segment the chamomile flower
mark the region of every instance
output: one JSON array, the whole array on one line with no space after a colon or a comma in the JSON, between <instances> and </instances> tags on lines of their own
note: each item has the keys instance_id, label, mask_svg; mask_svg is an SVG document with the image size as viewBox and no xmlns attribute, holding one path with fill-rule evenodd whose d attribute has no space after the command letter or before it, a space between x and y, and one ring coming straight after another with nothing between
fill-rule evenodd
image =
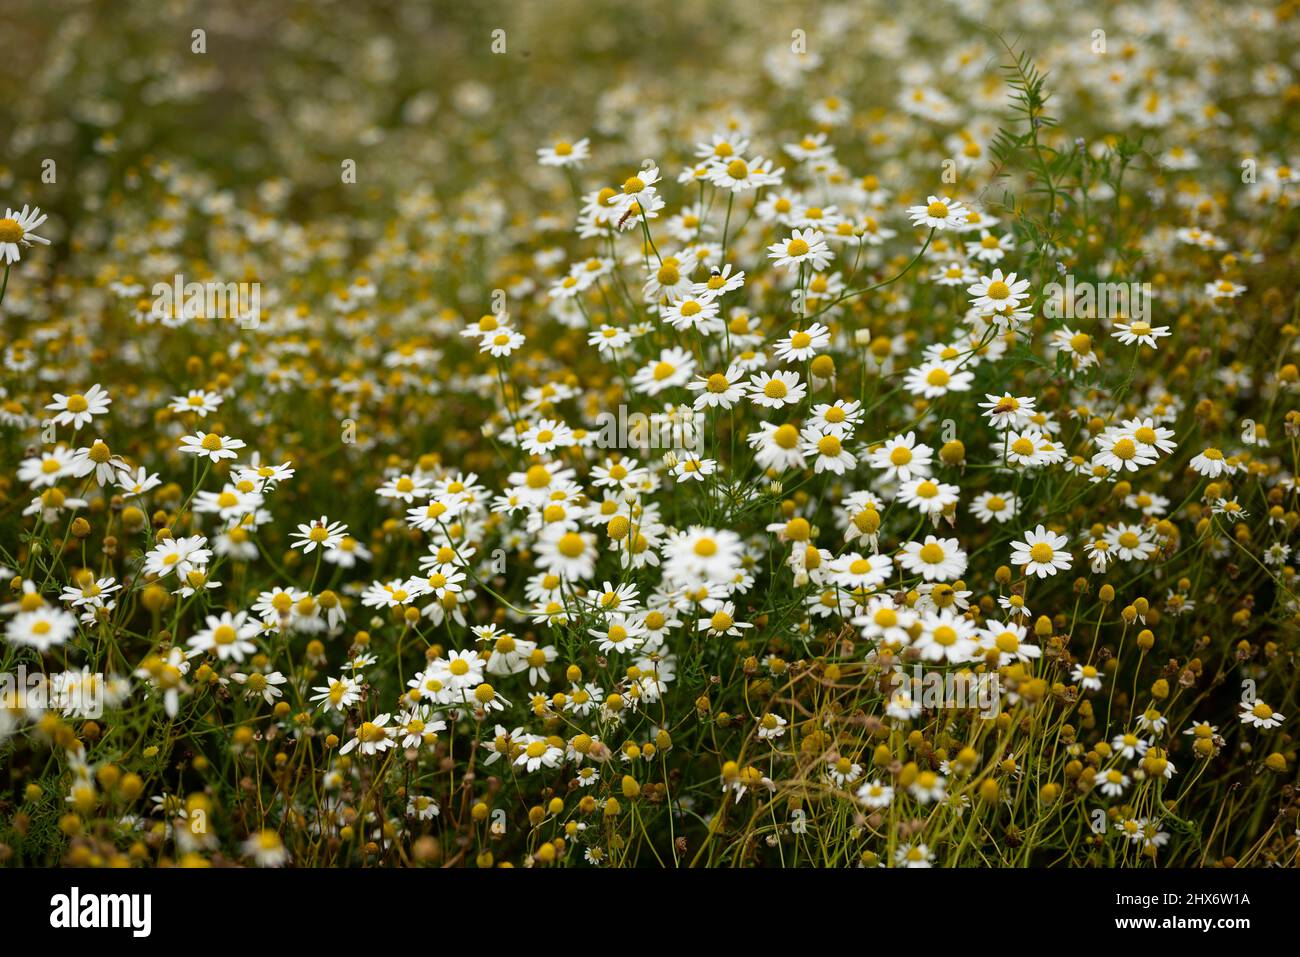
<instances>
[{"instance_id":1,"label":"chamomile flower","mask_svg":"<svg viewBox=\"0 0 1300 957\"><path fill-rule=\"evenodd\" d=\"M18 612L6 625L4 637L9 644L34 648L42 652L64 644L76 633L77 621L73 615L61 609L47 607Z\"/></svg>"},{"instance_id":2,"label":"chamomile flower","mask_svg":"<svg viewBox=\"0 0 1300 957\"><path fill-rule=\"evenodd\" d=\"M912 206L907 210L913 225L929 228L934 230L957 229L966 224L969 213L964 205L947 197L929 195L925 205Z\"/></svg>"},{"instance_id":3,"label":"chamomile flower","mask_svg":"<svg viewBox=\"0 0 1300 957\"><path fill-rule=\"evenodd\" d=\"M173 397L168 407L172 412L179 414L191 413L203 419L209 413L215 412L223 402L223 398L220 394L201 389L192 389L185 395L178 395Z\"/></svg>"},{"instance_id":4,"label":"chamomile flower","mask_svg":"<svg viewBox=\"0 0 1300 957\"><path fill-rule=\"evenodd\" d=\"M958 362L949 360L933 360L918 365L909 370L905 378L904 385L909 392L927 399L937 399L951 392L963 392L969 390L974 377L973 372L961 369Z\"/></svg>"},{"instance_id":5,"label":"chamomile flower","mask_svg":"<svg viewBox=\"0 0 1300 957\"><path fill-rule=\"evenodd\" d=\"M814 321L808 328L794 330L778 342L774 351L776 356L787 363L807 362L819 351L827 347L830 341L829 328Z\"/></svg>"},{"instance_id":6,"label":"chamomile flower","mask_svg":"<svg viewBox=\"0 0 1300 957\"><path fill-rule=\"evenodd\" d=\"M1026 297L1029 286L1029 279L1018 279L1015 273L1004 275L1001 269L994 269L990 276L981 276L980 280L968 287L972 307L984 313L1005 312L1018 309Z\"/></svg>"},{"instance_id":7,"label":"chamomile flower","mask_svg":"<svg viewBox=\"0 0 1300 957\"><path fill-rule=\"evenodd\" d=\"M1243 723L1259 729L1268 729L1279 726L1284 721L1284 715L1277 712L1261 700L1257 700L1252 703L1240 702L1239 720Z\"/></svg>"},{"instance_id":8,"label":"chamomile flower","mask_svg":"<svg viewBox=\"0 0 1300 957\"><path fill-rule=\"evenodd\" d=\"M1072 680L1088 691L1100 691L1102 687L1102 679L1099 670L1090 664L1077 663L1071 673Z\"/></svg>"},{"instance_id":9,"label":"chamomile flower","mask_svg":"<svg viewBox=\"0 0 1300 957\"><path fill-rule=\"evenodd\" d=\"M95 416L107 414L111 399L107 392L97 382L83 393L73 393L69 394L55 393L52 402L44 407L54 413L50 420L57 425L70 425L74 430L78 430L92 421Z\"/></svg>"},{"instance_id":10,"label":"chamomile flower","mask_svg":"<svg viewBox=\"0 0 1300 957\"><path fill-rule=\"evenodd\" d=\"M747 397L752 404L764 408L778 408L802 402L806 395L806 389L797 372L779 371L775 373L769 373L764 371L752 376L747 383Z\"/></svg>"},{"instance_id":11,"label":"chamomile flower","mask_svg":"<svg viewBox=\"0 0 1300 957\"><path fill-rule=\"evenodd\" d=\"M865 783L858 788L856 795L859 801L870 810L881 810L890 806L894 798L894 789L876 779Z\"/></svg>"},{"instance_id":12,"label":"chamomile flower","mask_svg":"<svg viewBox=\"0 0 1300 957\"><path fill-rule=\"evenodd\" d=\"M804 230L794 229L788 239L768 246L768 253L775 267L798 267L806 263L815 271L822 271L829 265L834 255L829 249L822 232L812 228Z\"/></svg>"},{"instance_id":13,"label":"chamomile flower","mask_svg":"<svg viewBox=\"0 0 1300 957\"><path fill-rule=\"evenodd\" d=\"M911 640L911 629L918 619L918 615L912 609L898 606L890 596L882 595L870 598L862 615L852 618L852 624L859 628L863 638L882 644L908 644Z\"/></svg>"},{"instance_id":14,"label":"chamomile flower","mask_svg":"<svg viewBox=\"0 0 1300 957\"><path fill-rule=\"evenodd\" d=\"M901 484L898 493L898 502L936 520L941 514L955 506L959 499L959 490L957 486L927 478L916 478Z\"/></svg>"},{"instance_id":15,"label":"chamomile flower","mask_svg":"<svg viewBox=\"0 0 1300 957\"><path fill-rule=\"evenodd\" d=\"M922 576L926 581L952 581L961 577L967 567L967 554L961 549L957 539L941 539L929 534L923 542L911 541L904 544L902 554L897 557L899 564L908 571Z\"/></svg>"},{"instance_id":16,"label":"chamomile flower","mask_svg":"<svg viewBox=\"0 0 1300 957\"><path fill-rule=\"evenodd\" d=\"M1205 449L1190 460L1189 466L1192 470L1207 478L1214 479L1230 471L1231 467L1220 450L1216 448L1211 447Z\"/></svg>"},{"instance_id":17,"label":"chamomile flower","mask_svg":"<svg viewBox=\"0 0 1300 957\"><path fill-rule=\"evenodd\" d=\"M369 721L363 721L357 726L354 736L345 743L340 750L340 754L347 754L354 750L359 750L362 755L372 755L379 754L396 746L392 729L386 727L392 716L389 712L378 715Z\"/></svg>"},{"instance_id":18,"label":"chamomile flower","mask_svg":"<svg viewBox=\"0 0 1300 957\"><path fill-rule=\"evenodd\" d=\"M347 525L341 522L331 521L323 515L309 524L299 524L295 533L296 540L291 538L291 543L294 548L301 549L304 554L309 554L318 547L325 551L337 549L347 533Z\"/></svg>"},{"instance_id":19,"label":"chamomile flower","mask_svg":"<svg viewBox=\"0 0 1300 957\"><path fill-rule=\"evenodd\" d=\"M340 712L345 712L349 709L360 699L361 689L359 682L353 678L345 675L330 680L325 685L312 688L317 694L311 696L309 700L321 703L322 709Z\"/></svg>"},{"instance_id":20,"label":"chamomile flower","mask_svg":"<svg viewBox=\"0 0 1300 957\"><path fill-rule=\"evenodd\" d=\"M575 141L559 140L550 146L537 148L538 163L543 166L560 167L578 167L590 157L590 140L584 137Z\"/></svg>"},{"instance_id":21,"label":"chamomile flower","mask_svg":"<svg viewBox=\"0 0 1300 957\"><path fill-rule=\"evenodd\" d=\"M774 741L784 735L788 722L782 716L768 712L758 718L758 729L757 733L760 740L767 740Z\"/></svg>"},{"instance_id":22,"label":"chamomile flower","mask_svg":"<svg viewBox=\"0 0 1300 957\"><path fill-rule=\"evenodd\" d=\"M971 511L979 521L986 524L990 522L1004 523L1015 517L1018 507L1015 495L1010 492L998 492L986 491L975 497L969 505Z\"/></svg>"},{"instance_id":23,"label":"chamomile flower","mask_svg":"<svg viewBox=\"0 0 1300 957\"><path fill-rule=\"evenodd\" d=\"M1157 340L1171 334L1168 326L1153 326L1149 323L1141 320L1131 320L1127 322L1117 321L1113 324L1114 330L1111 335L1125 345L1130 345L1138 343L1154 348L1158 347Z\"/></svg>"},{"instance_id":24,"label":"chamomile flower","mask_svg":"<svg viewBox=\"0 0 1300 957\"><path fill-rule=\"evenodd\" d=\"M979 630L979 651L986 655L996 655L997 666L1001 667L1017 662L1029 662L1042 656L1041 647L1026 641L1027 630L1025 626L1012 622L1001 622L989 619Z\"/></svg>"},{"instance_id":25,"label":"chamomile flower","mask_svg":"<svg viewBox=\"0 0 1300 957\"><path fill-rule=\"evenodd\" d=\"M1051 531L1040 523L1034 530L1024 534L1023 539L1012 542L1011 565L1022 567L1024 574L1045 578L1071 567L1072 557L1066 549L1069 541L1065 536Z\"/></svg>"},{"instance_id":26,"label":"chamomile flower","mask_svg":"<svg viewBox=\"0 0 1300 957\"><path fill-rule=\"evenodd\" d=\"M35 234L34 230L38 229L47 219L47 215L41 213L39 207L29 207L25 204L20 212L16 212L10 208L6 208L5 215L0 218L0 254L7 266L20 261L22 248L30 247L33 242L49 246L50 240Z\"/></svg>"},{"instance_id":27,"label":"chamomile flower","mask_svg":"<svg viewBox=\"0 0 1300 957\"><path fill-rule=\"evenodd\" d=\"M993 428L999 430L1022 429L1029 425L1036 410L1036 401L1033 397L1021 396L1014 396L1009 393L1004 393L1000 396L986 395L986 401L980 404Z\"/></svg>"},{"instance_id":28,"label":"chamomile flower","mask_svg":"<svg viewBox=\"0 0 1300 957\"><path fill-rule=\"evenodd\" d=\"M920 620L921 634L911 645L917 649L924 660L931 661L963 662L971 659L977 652L979 647L976 641L977 626L968 618L942 611L923 615Z\"/></svg>"},{"instance_id":29,"label":"chamomile flower","mask_svg":"<svg viewBox=\"0 0 1300 957\"><path fill-rule=\"evenodd\" d=\"M803 430L801 437L803 441L801 450L805 457L813 462L815 475L825 472L841 475L855 467L857 463L856 457L844 448L842 436L833 432L824 433L818 429L810 427Z\"/></svg>"},{"instance_id":30,"label":"chamomile flower","mask_svg":"<svg viewBox=\"0 0 1300 957\"><path fill-rule=\"evenodd\" d=\"M249 836L242 844L243 854L252 859L257 867L281 867L289 862L290 856L279 834L273 829L263 829Z\"/></svg>"},{"instance_id":31,"label":"chamomile flower","mask_svg":"<svg viewBox=\"0 0 1300 957\"><path fill-rule=\"evenodd\" d=\"M918 443L914 432L909 432L905 435L898 435L872 450L867 464L874 469L881 470L883 479L904 482L920 477L927 477L931 474L933 451L929 446Z\"/></svg>"},{"instance_id":32,"label":"chamomile flower","mask_svg":"<svg viewBox=\"0 0 1300 957\"><path fill-rule=\"evenodd\" d=\"M921 843L902 842L894 851L894 860L896 865L905 868L930 868L933 864L933 854L927 844Z\"/></svg>"},{"instance_id":33,"label":"chamomile flower","mask_svg":"<svg viewBox=\"0 0 1300 957\"><path fill-rule=\"evenodd\" d=\"M247 612L240 611L233 614L225 611L218 616L206 616L204 628L196 632L188 641L188 645L197 652L209 652L214 654L222 661L230 660L240 662L256 652L256 645L250 640L261 632L262 626L256 621L249 621Z\"/></svg>"},{"instance_id":34,"label":"chamomile flower","mask_svg":"<svg viewBox=\"0 0 1300 957\"><path fill-rule=\"evenodd\" d=\"M745 380L745 372L740 366L732 365L724 372L715 372L705 376L698 377L686 385L688 389L700 393L693 402L693 407L697 410L712 408L730 409L744 396Z\"/></svg>"},{"instance_id":35,"label":"chamomile flower","mask_svg":"<svg viewBox=\"0 0 1300 957\"><path fill-rule=\"evenodd\" d=\"M523 746L513 763L531 773L539 770L556 768L562 763L565 753L564 749L549 739L538 735L526 735L521 743Z\"/></svg>"},{"instance_id":36,"label":"chamomile flower","mask_svg":"<svg viewBox=\"0 0 1300 957\"><path fill-rule=\"evenodd\" d=\"M237 458L237 451L245 447L245 443L241 440L210 432L200 432L182 437L179 447L181 452L208 459L213 463L228 459L232 461Z\"/></svg>"}]
</instances>

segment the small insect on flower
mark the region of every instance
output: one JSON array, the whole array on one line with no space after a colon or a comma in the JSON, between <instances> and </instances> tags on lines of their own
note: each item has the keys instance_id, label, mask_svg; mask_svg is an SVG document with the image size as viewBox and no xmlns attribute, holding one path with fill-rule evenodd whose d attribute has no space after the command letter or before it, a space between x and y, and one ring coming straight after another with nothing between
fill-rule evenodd
<instances>
[{"instance_id":1,"label":"small insect on flower","mask_svg":"<svg viewBox=\"0 0 1300 957\"><path fill-rule=\"evenodd\" d=\"M336 521L332 522L323 514L320 518L309 524L299 524L291 540L292 547L301 549L304 554L309 554L318 547L325 551L337 549L347 533L347 525Z\"/></svg>"}]
</instances>

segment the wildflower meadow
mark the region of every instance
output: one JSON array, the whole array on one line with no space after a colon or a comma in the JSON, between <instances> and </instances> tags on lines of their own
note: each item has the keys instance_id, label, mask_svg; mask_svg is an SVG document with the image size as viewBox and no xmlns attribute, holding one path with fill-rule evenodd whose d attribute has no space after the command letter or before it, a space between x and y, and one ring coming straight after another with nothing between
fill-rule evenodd
<instances>
[{"instance_id":1,"label":"wildflower meadow","mask_svg":"<svg viewBox=\"0 0 1300 957\"><path fill-rule=\"evenodd\" d=\"M1297 782L1300 464L1300 4L939 0L931 5L695 0L679 3L48 3L14 0L0 30L0 867L529 868L1294 868L1300 851Z\"/></svg>"}]
</instances>

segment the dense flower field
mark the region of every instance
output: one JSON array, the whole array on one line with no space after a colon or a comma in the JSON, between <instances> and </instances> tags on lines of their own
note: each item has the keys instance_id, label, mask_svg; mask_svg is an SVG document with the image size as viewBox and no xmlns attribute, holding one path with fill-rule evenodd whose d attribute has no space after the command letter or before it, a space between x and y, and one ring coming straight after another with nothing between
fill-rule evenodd
<instances>
[{"instance_id":1,"label":"dense flower field","mask_svg":"<svg viewBox=\"0 0 1300 957\"><path fill-rule=\"evenodd\" d=\"M119 4L61 14L20 2L0 42L0 260L0 863L111 866L1293 866L1300 852L1295 725L1300 616L1294 551L1300 518L1299 11L1295 3L944 3L934 18L891 5L692 3L620 12L567 0L525 5Z\"/></svg>"}]
</instances>

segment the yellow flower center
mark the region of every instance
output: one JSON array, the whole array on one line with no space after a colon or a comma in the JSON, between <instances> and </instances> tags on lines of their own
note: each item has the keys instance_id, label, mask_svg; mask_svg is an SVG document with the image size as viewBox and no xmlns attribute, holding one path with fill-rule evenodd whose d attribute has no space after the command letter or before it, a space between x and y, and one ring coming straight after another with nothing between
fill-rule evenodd
<instances>
[{"instance_id":1,"label":"yellow flower center","mask_svg":"<svg viewBox=\"0 0 1300 957\"><path fill-rule=\"evenodd\" d=\"M838 456L841 452L841 442L835 435L828 435L823 437L818 441L817 446L819 453L824 456L833 457Z\"/></svg>"},{"instance_id":2,"label":"yellow flower center","mask_svg":"<svg viewBox=\"0 0 1300 957\"><path fill-rule=\"evenodd\" d=\"M1122 460L1130 460L1134 458L1137 451L1135 443L1130 438L1122 438L1115 443L1112 449L1113 454L1118 458Z\"/></svg>"},{"instance_id":3,"label":"yellow flower center","mask_svg":"<svg viewBox=\"0 0 1300 957\"><path fill-rule=\"evenodd\" d=\"M725 375L718 373L711 374L707 381L707 388L709 392L717 394L726 392L730 386L730 382Z\"/></svg>"},{"instance_id":4,"label":"yellow flower center","mask_svg":"<svg viewBox=\"0 0 1300 957\"><path fill-rule=\"evenodd\" d=\"M794 448L798 441L799 436L798 431L794 426L787 423L777 428L773 434L773 442L778 446L787 450Z\"/></svg>"},{"instance_id":5,"label":"yellow flower center","mask_svg":"<svg viewBox=\"0 0 1300 957\"><path fill-rule=\"evenodd\" d=\"M931 542L924 545L919 551L919 556L922 561L928 564L939 564L945 557L943 548L936 543Z\"/></svg>"},{"instance_id":6,"label":"yellow flower center","mask_svg":"<svg viewBox=\"0 0 1300 957\"><path fill-rule=\"evenodd\" d=\"M569 532L562 536L557 543L557 548L560 553L567 558L574 559L582 555L585 549L585 544L581 536L573 532Z\"/></svg>"}]
</instances>

